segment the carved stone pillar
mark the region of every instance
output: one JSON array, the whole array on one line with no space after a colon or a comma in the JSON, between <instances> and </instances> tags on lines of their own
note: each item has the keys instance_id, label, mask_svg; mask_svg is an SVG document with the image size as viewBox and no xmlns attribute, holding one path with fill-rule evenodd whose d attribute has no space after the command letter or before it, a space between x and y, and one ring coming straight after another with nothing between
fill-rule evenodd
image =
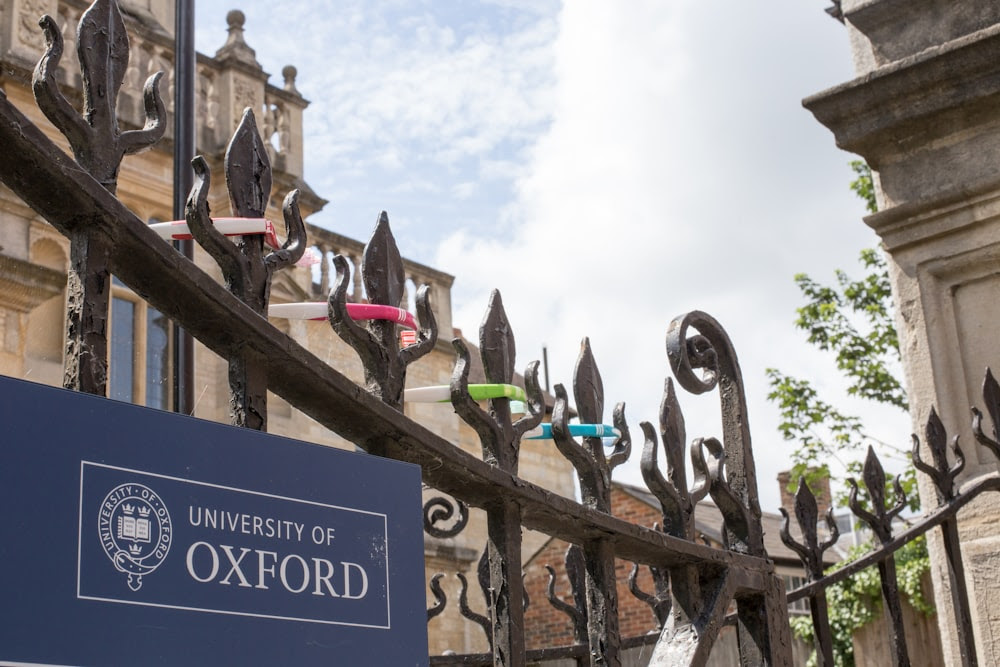
<instances>
[{"instance_id":1,"label":"carved stone pillar","mask_svg":"<svg viewBox=\"0 0 1000 667\"><path fill-rule=\"evenodd\" d=\"M232 10L227 15L228 30L229 34L226 44L217 51L216 58L221 66L218 84L220 127L220 135L227 139L239 124L245 108L251 107L257 115L261 112L264 102L265 88L268 77L256 60L254 50L248 46L244 39L243 30L245 15L240 10Z\"/></svg>"},{"instance_id":2,"label":"carved stone pillar","mask_svg":"<svg viewBox=\"0 0 1000 667\"><path fill-rule=\"evenodd\" d=\"M990 0L843 0L841 8L859 78L805 100L804 105L834 133L838 147L862 155L873 168L880 211L864 219L880 236L889 255L906 381L910 396L914 432L920 434L934 405L950 434L957 434L968 464L959 482L998 470L994 456L974 443L969 406L982 406L982 384L986 366L1000 371L1000 163L1000 4ZM994 564L1000 552L1000 499L989 494L960 514L960 527L979 664L997 664L1000 660L1000 585ZM943 556L938 530L929 534L936 599L946 664L962 664L957 654L955 623L942 570ZM938 505L933 487L922 478L921 495L925 509Z\"/></svg>"}]
</instances>

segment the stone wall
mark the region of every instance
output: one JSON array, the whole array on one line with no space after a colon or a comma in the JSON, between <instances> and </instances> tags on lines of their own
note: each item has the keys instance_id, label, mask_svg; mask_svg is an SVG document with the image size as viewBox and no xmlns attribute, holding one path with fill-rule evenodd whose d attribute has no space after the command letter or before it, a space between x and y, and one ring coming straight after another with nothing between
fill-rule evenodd
<instances>
[{"instance_id":1,"label":"stone wall","mask_svg":"<svg viewBox=\"0 0 1000 667\"><path fill-rule=\"evenodd\" d=\"M958 483L998 470L994 456L974 443L969 406L982 406L981 388L986 366L1000 370L1000 349L996 344L996 322L1000 321L1000 75L1000 5L989 0L844 0L841 5L858 78L805 100L804 105L833 132L838 146L863 156L874 171L879 212L864 219L879 235L888 254L914 432L922 435L931 408L937 409L950 436L958 435L967 463ZM997 612L1000 587L995 571L1000 535L995 519L1000 503L993 495L985 495L960 513L960 529L973 609L973 624L980 665L1000 662L1000 616ZM945 664L960 664L941 543L936 530L928 534ZM936 508L939 499L927 478L922 478L920 491L924 509Z\"/></svg>"}]
</instances>

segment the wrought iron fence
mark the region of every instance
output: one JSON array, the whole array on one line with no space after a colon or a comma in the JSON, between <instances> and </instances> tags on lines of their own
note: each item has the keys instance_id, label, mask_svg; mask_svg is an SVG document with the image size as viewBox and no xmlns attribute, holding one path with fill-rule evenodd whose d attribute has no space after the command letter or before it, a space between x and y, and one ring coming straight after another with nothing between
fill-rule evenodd
<instances>
[{"instance_id":1,"label":"wrought iron fence","mask_svg":"<svg viewBox=\"0 0 1000 667\"><path fill-rule=\"evenodd\" d=\"M39 107L68 138L76 159L70 158L0 94L0 180L70 240L65 387L103 395L107 376L107 306L111 272L228 362L233 424L258 429L266 428L268 389L368 452L421 465L425 483L450 497L433 497L425 508L425 530L436 537L451 537L464 525L469 505L486 511L488 542L477 574L489 616L469 610L465 576L459 605L464 616L482 627L491 648L487 655L433 656L431 664L521 666L532 660L567 658L594 665L620 665L624 648L654 643L650 665L705 664L722 626L735 623L743 665L789 665L791 658L787 602L809 598L820 664L833 664L825 588L866 567L877 563L892 629L894 665L908 664L892 553L907 542L939 526L965 665L977 664L956 521L959 509L983 492L1000 490L1000 476L988 476L959 491L954 482L965 461L956 441L948 445L941 421L932 412L923 439L933 463L924 463L914 437L914 463L935 482L941 504L908 529L894 535L892 521L904 502L897 482L895 504L888 506L885 473L871 451L863 475L873 509L863 510L852 493L852 511L870 526L880 545L872 554L824 576L822 555L838 534L829 514L829 538L818 539L818 505L806 486L801 484L794 507L802 538L793 541L785 522L781 538L801 556L811 583L787 595L764 548L754 463L740 368L731 341L719 323L705 313L691 312L672 321L666 333L667 355L678 385L695 394L719 391L722 437L697 438L689 447L694 483L688 486L684 460L686 429L672 380L667 380L658 425L643 422L642 477L662 506L662 523L646 528L610 515L610 474L631 455L632 439L622 403L611 414L617 438L609 451L593 431L574 439L567 390L558 385L550 432L558 450L576 469L583 498L577 503L518 478L519 442L543 420L544 404L535 361L524 372L527 412L515 421L507 395L489 397L486 410L469 394L470 351L460 338L453 341L457 359L448 393L454 409L482 440L482 459L472 456L402 414L407 366L434 347L438 333L426 286L415 295L419 330L414 342L401 349L393 320L354 321L347 309L351 266L342 256L334 259L336 278L328 300L329 325L360 355L365 385L358 386L267 322L266 315L272 275L300 258L308 242L293 190L283 201L288 242L267 252L260 235L226 238L212 224L206 196L212 172L201 157L193 162L196 179L185 210L191 234L222 268L222 286L165 243L114 196L121 157L151 144L163 134L165 114L155 75L146 83L144 129L121 133L114 109L130 51L124 23L114 0L97 0L80 20L78 39L84 96L82 115L61 95L54 73L62 54L62 36L52 17L39 20L48 45L32 82ZM521 528L534 529L576 545L567 561L574 603L549 596L552 605L571 619L577 642L571 646L525 650ZM234 216L261 219L272 191L268 153L248 109L228 146L224 168ZM369 303L397 307L404 298L405 269L384 213L363 253L360 274ZM658 635L621 638L614 565L616 557L651 567L657 592L633 591L652 608L661 625ZM498 291L493 293L478 338L487 383L510 386L515 376L515 339ZM603 384L594 355L584 340L571 387L581 423L602 425L605 412ZM710 496L724 516L723 550L694 541L694 507ZM980 411L974 410L976 440L1000 456L1000 387L988 372L983 397L994 427L987 435ZM428 583L437 601L427 614L432 619L447 605L438 574ZM439 526L459 514L457 527Z\"/></svg>"}]
</instances>

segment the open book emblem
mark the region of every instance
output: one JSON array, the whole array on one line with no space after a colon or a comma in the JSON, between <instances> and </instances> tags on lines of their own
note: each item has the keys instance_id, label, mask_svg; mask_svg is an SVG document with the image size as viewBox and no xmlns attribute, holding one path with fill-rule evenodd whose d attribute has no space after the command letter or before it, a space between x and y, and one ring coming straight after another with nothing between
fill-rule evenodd
<instances>
[{"instance_id":1,"label":"open book emblem","mask_svg":"<svg viewBox=\"0 0 1000 667\"><path fill-rule=\"evenodd\" d=\"M108 493L100 507L98 520L99 536L105 552L116 569L126 575L129 588L137 592L142 585L142 577L153 572L165 559L170 547L172 535L172 525L169 513L161 498L149 487L135 483L125 483L117 486Z\"/></svg>"}]
</instances>

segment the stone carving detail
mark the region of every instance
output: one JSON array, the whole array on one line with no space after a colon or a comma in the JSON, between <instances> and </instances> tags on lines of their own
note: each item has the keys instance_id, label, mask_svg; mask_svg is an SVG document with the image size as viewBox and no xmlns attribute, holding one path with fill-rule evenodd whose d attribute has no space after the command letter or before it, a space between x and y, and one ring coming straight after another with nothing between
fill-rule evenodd
<instances>
[{"instance_id":1,"label":"stone carving detail","mask_svg":"<svg viewBox=\"0 0 1000 667\"><path fill-rule=\"evenodd\" d=\"M80 14L68 7L61 7L59 14L62 27L62 32L64 43L64 48L66 52L75 53L76 49L76 37ZM60 68L64 71L67 81L75 85L79 85L79 81L74 81L75 77L80 75L80 71L78 61L73 58L69 58L60 63Z\"/></svg>"},{"instance_id":2,"label":"stone carving detail","mask_svg":"<svg viewBox=\"0 0 1000 667\"><path fill-rule=\"evenodd\" d=\"M217 129L217 116L220 106L219 98L214 73L208 69L202 69L198 78L197 107L197 114L205 128L212 130Z\"/></svg>"},{"instance_id":3,"label":"stone carving detail","mask_svg":"<svg viewBox=\"0 0 1000 667\"><path fill-rule=\"evenodd\" d=\"M274 158L287 153L290 146L290 120L285 106L279 102L266 101L263 114L264 119L262 136L264 137L270 157Z\"/></svg>"},{"instance_id":4,"label":"stone carving detail","mask_svg":"<svg viewBox=\"0 0 1000 667\"><path fill-rule=\"evenodd\" d=\"M45 45L44 37L38 26L38 22L41 17L49 12L48 3L43 0L22 0L18 23L18 41L23 45L40 52L44 49Z\"/></svg>"},{"instance_id":5,"label":"stone carving detail","mask_svg":"<svg viewBox=\"0 0 1000 667\"><path fill-rule=\"evenodd\" d=\"M233 125L235 128L242 117L244 109L249 108L256 110L258 109L258 104L256 98L256 88L250 81L239 79L234 80L232 113Z\"/></svg>"}]
</instances>

